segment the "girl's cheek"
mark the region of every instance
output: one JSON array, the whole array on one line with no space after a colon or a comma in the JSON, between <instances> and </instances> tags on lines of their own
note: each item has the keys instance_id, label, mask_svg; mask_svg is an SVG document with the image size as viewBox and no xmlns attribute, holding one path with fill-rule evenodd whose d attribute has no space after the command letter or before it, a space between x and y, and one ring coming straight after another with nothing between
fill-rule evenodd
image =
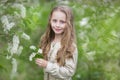
<instances>
[{"instance_id":1,"label":"girl's cheek","mask_svg":"<svg viewBox=\"0 0 120 80\"><path fill-rule=\"evenodd\" d=\"M60 26L63 28L65 28L67 26L64 24Z\"/></svg>"},{"instance_id":2,"label":"girl's cheek","mask_svg":"<svg viewBox=\"0 0 120 80\"><path fill-rule=\"evenodd\" d=\"M54 26L56 25L53 23L51 23L52 28Z\"/></svg>"}]
</instances>

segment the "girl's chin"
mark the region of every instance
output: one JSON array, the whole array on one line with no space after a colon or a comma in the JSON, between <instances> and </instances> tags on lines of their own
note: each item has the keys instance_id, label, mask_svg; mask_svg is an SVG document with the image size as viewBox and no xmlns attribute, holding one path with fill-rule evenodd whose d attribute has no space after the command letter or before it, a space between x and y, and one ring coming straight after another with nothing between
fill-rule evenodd
<instances>
[{"instance_id":1,"label":"girl's chin","mask_svg":"<svg viewBox=\"0 0 120 80\"><path fill-rule=\"evenodd\" d=\"M62 34L63 31L59 30L61 31L54 31L56 35L57 34Z\"/></svg>"},{"instance_id":2,"label":"girl's chin","mask_svg":"<svg viewBox=\"0 0 120 80\"><path fill-rule=\"evenodd\" d=\"M62 34L61 30L60 32L56 31L55 31L55 34Z\"/></svg>"}]
</instances>

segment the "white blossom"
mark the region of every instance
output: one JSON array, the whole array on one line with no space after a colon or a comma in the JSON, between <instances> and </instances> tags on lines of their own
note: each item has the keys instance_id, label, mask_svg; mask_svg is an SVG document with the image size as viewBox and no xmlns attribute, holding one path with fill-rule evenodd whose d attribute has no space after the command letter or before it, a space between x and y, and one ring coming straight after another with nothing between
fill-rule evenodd
<instances>
[{"instance_id":1,"label":"white blossom","mask_svg":"<svg viewBox=\"0 0 120 80\"><path fill-rule=\"evenodd\" d=\"M12 78L16 75L17 71L17 62L15 58L12 58L12 63L11 61L12 65L11 78Z\"/></svg>"},{"instance_id":2,"label":"white blossom","mask_svg":"<svg viewBox=\"0 0 120 80\"><path fill-rule=\"evenodd\" d=\"M15 17L20 18L20 14L16 11L14 11Z\"/></svg>"},{"instance_id":3,"label":"white blossom","mask_svg":"<svg viewBox=\"0 0 120 80\"><path fill-rule=\"evenodd\" d=\"M8 43L8 46L7 51L11 53L12 44L10 43Z\"/></svg>"},{"instance_id":4,"label":"white blossom","mask_svg":"<svg viewBox=\"0 0 120 80\"><path fill-rule=\"evenodd\" d=\"M83 43L82 45L82 49L86 52L88 48L88 43Z\"/></svg>"},{"instance_id":5,"label":"white blossom","mask_svg":"<svg viewBox=\"0 0 120 80\"><path fill-rule=\"evenodd\" d=\"M23 46L19 46L17 53L19 56L22 52L23 48Z\"/></svg>"},{"instance_id":6,"label":"white blossom","mask_svg":"<svg viewBox=\"0 0 120 80\"><path fill-rule=\"evenodd\" d=\"M19 45L19 37L16 35L14 35L13 38L13 45L11 51L11 53L17 53L17 52Z\"/></svg>"},{"instance_id":7,"label":"white blossom","mask_svg":"<svg viewBox=\"0 0 120 80\"><path fill-rule=\"evenodd\" d=\"M12 22L7 25L6 26L6 27L9 32L11 28L15 26L15 24L16 23Z\"/></svg>"},{"instance_id":8,"label":"white blossom","mask_svg":"<svg viewBox=\"0 0 120 80\"><path fill-rule=\"evenodd\" d=\"M115 36L113 37L118 37L117 32L113 30L112 32L111 30L111 35Z\"/></svg>"},{"instance_id":9,"label":"white blossom","mask_svg":"<svg viewBox=\"0 0 120 80\"><path fill-rule=\"evenodd\" d=\"M12 47L12 43L8 43L8 46L7 51L11 53L9 56L7 53L6 59L11 59L13 54L11 51Z\"/></svg>"},{"instance_id":10,"label":"white blossom","mask_svg":"<svg viewBox=\"0 0 120 80\"><path fill-rule=\"evenodd\" d=\"M7 53L6 59L11 59L12 57L12 55L8 55Z\"/></svg>"},{"instance_id":11,"label":"white blossom","mask_svg":"<svg viewBox=\"0 0 120 80\"><path fill-rule=\"evenodd\" d=\"M33 52L29 57L29 61L32 61L36 54L36 53Z\"/></svg>"},{"instance_id":12,"label":"white blossom","mask_svg":"<svg viewBox=\"0 0 120 80\"><path fill-rule=\"evenodd\" d=\"M42 54L42 49L38 49L38 53Z\"/></svg>"},{"instance_id":13,"label":"white blossom","mask_svg":"<svg viewBox=\"0 0 120 80\"><path fill-rule=\"evenodd\" d=\"M26 40L30 40L30 36L25 33L22 33L22 38L24 38Z\"/></svg>"},{"instance_id":14,"label":"white blossom","mask_svg":"<svg viewBox=\"0 0 120 80\"><path fill-rule=\"evenodd\" d=\"M115 13L111 12L112 13L108 13L108 14L110 17L114 17L115 15Z\"/></svg>"},{"instance_id":15,"label":"white blossom","mask_svg":"<svg viewBox=\"0 0 120 80\"><path fill-rule=\"evenodd\" d=\"M23 18L27 17L26 16L26 8L21 4L16 3L12 6L19 9L20 11L20 16Z\"/></svg>"},{"instance_id":16,"label":"white blossom","mask_svg":"<svg viewBox=\"0 0 120 80\"><path fill-rule=\"evenodd\" d=\"M21 17L24 18L26 17L26 9L22 4L20 9L21 11Z\"/></svg>"},{"instance_id":17,"label":"white blossom","mask_svg":"<svg viewBox=\"0 0 120 80\"><path fill-rule=\"evenodd\" d=\"M94 60L94 56L96 52L97 51L89 51L91 52L87 52L86 55L89 60Z\"/></svg>"},{"instance_id":18,"label":"white blossom","mask_svg":"<svg viewBox=\"0 0 120 80\"><path fill-rule=\"evenodd\" d=\"M7 32L10 31L13 26L14 28L15 24L14 22L9 23L8 18L8 17L4 15L4 16L1 17L1 21L3 25L4 31L5 33L9 33Z\"/></svg>"},{"instance_id":19,"label":"white blossom","mask_svg":"<svg viewBox=\"0 0 120 80\"><path fill-rule=\"evenodd\" d=\"M66 0L66 1L57 0L58 3L61 4L69 4L69 1Z\"/></svg>"},{"instance_id":20,"label":"white blossom","mask_svg":"<svg viewBox=\"0 0 120 80\"><path fill-rule=\"evenodd\" d=\"M11 28L14 27L15 23L12 22L12 23L4 25L3 28L4 28L4 32L8 33L8 30L9 32Z\"/></svg>"},{"instance_id":21,"label":"white blossom","mask_svg":"<svg viewBox=\"0 0 120 80\"><path fill-rule=\"evenodd\" d=\"M85 31L81 31L79 34L79 38L83 40L84 40L86 36L86 32Z\"/></svg>"},{"instance_id":22,"label":"white blossom","mask_svg":"<svg viewBox=\"0 0 120 80\"><path fill-rule=\"evenodd\" d=\"M77 79L80 79L82 77L80 76L82 75L78 74L76 75Z\"/></svg>"},{"instance_id":23,"label":"white blossom","mask_svg":"<svg viewBox=\"0 0 120 80\"><path fill-rule=\"evenodd\" d=\"M8 43L8 48L7 49L9 53L10 51L11 55L12 55L16 53L17 55L19 44L19 37L16 35L14 35L13 38L13 42L12 43Z\"/></svg>"},{"instance_id":24,"label":"white blossom","mask_svg":"<svg viewBox=\"0 0 120 80\"><path fill-rule=\"evenodd\" d=\"M7 16L6 17L5 15L1 17L1 22L4 24L9 24L9 22Z\"/></svg>"},{"instance_id":25,"label":"white blossom","mask_svg":"<svg viewBox=\"0 0 120 80\"><path fill-rule=\"evenodd\" d=\"M0 0L1 3L5 3L9 0Z\"/></svg>"},{"instance_id":26,"label":"white blossom","mask_svg":"<svg viewBox=\"0 0 120 80\"><path fill-rule=\"evenodd\" d=\"M88 49L89 39L88 37L87 37L83 40L86 41L82 44L82 48L85 53Z\"/></svg>"},{"instance_id":27,"label":"white blossom","mask_svg":"<svg viewBox=\"0 0 120 80\"><path fill-rule=\"evenodd\" d=\"M36 48L33 44L32 46L31 44L30 49L35 50Z\"/></svg>"},{"instance_id":28,"label":"white blossom","mask_svg":"<svg viewBox=\"0 0 120 80\"><path fill-rule=\"evenodd\" d=\"M37 55L42 54L42 49L39 48L37 52L36 51L36 47L33 45L31 45L30 48L31 49L35 51L31 53L33 54L30 54L29 59L29 61L33 61L31 60Z\"/></svg>"},{"instance_id":29,"label":"white blossom","mask_svg":"<svg viewBox=\"0 0 120 80\"><path fill-rule=\"evenodd\" d=\"M87 25L89 20L89 18L85 17L87 18L83 18L80 22L80 25L83 26Z\"/></svg>"}]
</instances>

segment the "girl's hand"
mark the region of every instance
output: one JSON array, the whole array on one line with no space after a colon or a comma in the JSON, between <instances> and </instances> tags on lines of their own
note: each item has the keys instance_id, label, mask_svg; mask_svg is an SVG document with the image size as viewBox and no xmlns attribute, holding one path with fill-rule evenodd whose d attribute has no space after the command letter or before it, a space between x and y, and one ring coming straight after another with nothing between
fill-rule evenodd
<instances>
[{"instance_id":1,"label":"girl's hand","mask_svg":"<svg viewBox=\"0 0 120 80\"><path fill-rule=\"evenodd\" d=\"M43 59L39 58L38 57L35 61L36 64L41 67L46 68L47 65L47 61Z\"/></svg>"}]
</instances>

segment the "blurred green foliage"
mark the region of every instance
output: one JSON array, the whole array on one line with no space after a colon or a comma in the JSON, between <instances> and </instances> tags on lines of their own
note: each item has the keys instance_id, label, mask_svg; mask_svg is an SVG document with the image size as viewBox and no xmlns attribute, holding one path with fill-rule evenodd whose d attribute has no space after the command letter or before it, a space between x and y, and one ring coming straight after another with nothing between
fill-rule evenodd
<instances>
[{"instance_id":1,"label":"blurred green foliage","mask_svg":"<svg viewBox=\"0 0 120 80\"><path fill-rule=\"evenodd\" d=\"M73 80L120 80L120 48L119 50L120 44L120 9L119 0L114 0L116 1L110 0L67 0L63 1L57 0L6 0L7 2L3 0L1 0L0 3L0 17L4 16L2 15L12 16L8 18L10 22L15 22L16 25L9 31L9 35L4 32L3 24L0 20L0 80L43 80L43 70L36 65L34 61L29 61L29 57L32 52L29 47L32 45L39 46L39 41L41 36L44 32L46 28L50 12L50 11L55 5L60 4L64 4L70 6L73 10L75 18L74 22L75 24L77 40L78 52L79 52L77 69L75 75L73 76ZM8 43L10 43L14 34L15 34L19 36L24 32L26 33L30 36L30 40L26 40L20 37L20 45L24 46L23 47L22 53L18 56L19 55L13 55L13 56L17 61L17 71L16 75L12 78L11 77L11 72L12 68L11 59L6 59L6 56L11 54L7 51L8 45ZM16 17L15 12L20 13L20 10L11 6L15 3L23 4L26 9L26 14L25 18L20 17Z\"/></svg>"}]
</instances>

